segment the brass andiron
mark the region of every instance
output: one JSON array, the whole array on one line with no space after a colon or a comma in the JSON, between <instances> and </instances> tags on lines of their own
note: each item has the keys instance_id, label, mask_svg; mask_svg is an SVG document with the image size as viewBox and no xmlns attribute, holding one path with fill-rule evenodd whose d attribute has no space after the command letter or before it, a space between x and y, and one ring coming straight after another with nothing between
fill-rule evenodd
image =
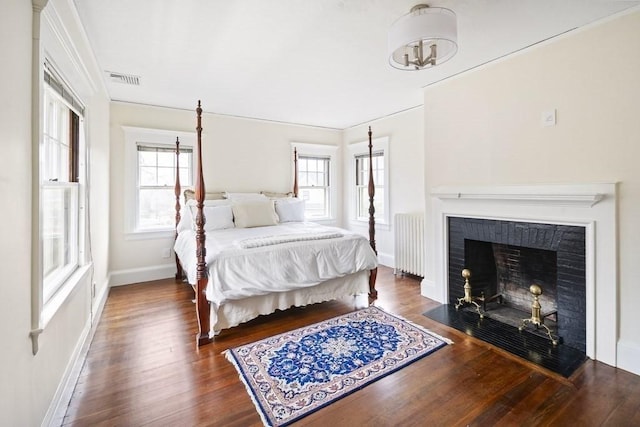
<instances>
[{"instance_id":1,"label":"brass andiron","mask_svg":"<svg viewBox=\"0 0 640 427\"><path fill-rule=\"evenodd\" d=\"M472 289L468 279L472 276L470 270L466 268L462 270L462 276L465 280L464 289L464 297L458 299L454 309L458 310L461 306L470 304L474 305L481 319L485 317L484 316L480 309L480 305L476 302L474 297L470 294Z\"/></svg>"},{"instance_id":2,"label":"brass andiron","mask_svg":"<svg viewBox=\"0 0 640 427\"><path fill-rule=\"evenodd\" d=\"M525 328L526 325L530 323L537 328L542 327L546 330L547 335L554 346L558 345L558 340L553 337L549 328L544 323L544 319L541 315L541 306L539 301L539 297L542 293L542 288L536 284L532 284L529 289L534 299L532 305L532 311L531 318L523 319L521 324L518 329L521 331Z\"/></svg>"}]
</instances>

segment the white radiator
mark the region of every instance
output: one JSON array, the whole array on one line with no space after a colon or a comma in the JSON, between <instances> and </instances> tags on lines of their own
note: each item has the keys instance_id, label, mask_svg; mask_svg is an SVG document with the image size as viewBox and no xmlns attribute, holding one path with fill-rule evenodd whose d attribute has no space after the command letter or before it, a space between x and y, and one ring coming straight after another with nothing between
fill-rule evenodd
<instances>
[{"instance_id":1,"label":"white radiator","mask_svg":"<svg viewBox=\"0 0 640 427\"><path fill-rule=\"evenodd\" d=\"M424 277L424 260L425 256L424 239L424 213L397 213L394 218L394 264L395 262L394 275L402 272Z\"/></svg>"}]
</instances>

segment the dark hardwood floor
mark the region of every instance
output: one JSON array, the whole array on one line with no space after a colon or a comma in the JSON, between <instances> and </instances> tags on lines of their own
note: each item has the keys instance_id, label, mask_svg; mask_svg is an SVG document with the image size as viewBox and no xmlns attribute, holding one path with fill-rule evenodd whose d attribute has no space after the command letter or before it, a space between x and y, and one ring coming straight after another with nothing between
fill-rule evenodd
<instances>
[{"instance_id":1,"label":"dark hardwood floor","mask_svg":"<svg viewBox=\"0 0 640 427\"><path fill-rule=\"evenodd\" d=\"M64 420L66 426L256 426L263 425L235 369L221 354L223 350L351 311L354 301L335 301L275 313L223 332L214 343L200 348L195 347L196 322L191 287L168 280L112 288ZM640 377L590 359L567 380L457 331L424 317L422 313L438 304L421 296L419 281L408 277L395 277L390 269L381 268L378 275L379 298L376 305L451 339L454 343L299 421L296 425L349 426L468 426L537 426L541 425L576 426L640 426Z\"/></svg>"}]
</instances>

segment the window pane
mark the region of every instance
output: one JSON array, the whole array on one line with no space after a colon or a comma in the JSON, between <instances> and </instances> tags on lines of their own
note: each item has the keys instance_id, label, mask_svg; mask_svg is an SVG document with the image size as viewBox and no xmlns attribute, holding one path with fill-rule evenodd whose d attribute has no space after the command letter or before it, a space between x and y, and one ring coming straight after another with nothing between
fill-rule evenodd
<instances>
[{"instance_id":1,"label":"window pane","mask_svg":"<svg viewBox=\"0 0 640 427\"><path fill-rule=\"evenodd\" d=\"M189 170L191 169L192 159L192 152L184 153L181 152L179 158L179 165L181 170L184 169ZM182 176L181 174L181 178L182 180Z\"/></svg>"},{"instance_id":2,"label":"window pane","mask_svg":"<svg viewBox=\"0 0 640 427\"><path fill-rule=\"evenodd\" d=\"M45 301L52 295L75 267L78 261L77 254L78 217L77 213L78 187L74 184L66 185L42 186L42 218L43 226L41 235L43 248L42 257L43 267L44 297Z\"/></svg>"},{"instance_id":3,"label":"window pane","mask_svg":"<svg viewBox=\"0 0 640 427\"><path fill-rule=\"evenodd\" d=\"M138 154L138 161L139 165L144 166L154 166L158 163L157 162L156 152L152 151L139 151Z\"/></svg>"},{"instance_id":4,"label":"window pane","mask_svg":"<svg viewBox=\"0 0 640 427\"><path fill-rule=\"evenodd\" d=\"M374 201L375 214L374 216L376 220L383 219L385 218L385 207L384 203L385 197L385 188L381 186L381 187L376 186ZM368 204L366 209L368 210ZM368 211L367 213L368 216Z\"/></svg>"},{"instance_id":5,"label":"window pane","mask_svg":"<svg viewBox=\"0 0 640 427\"><path fill-rule=\"evenodd\" d=\"M158 169L158 181L157 185L162 186L168 186L173 187L175 182L175 170L173 167L169 168L163 167Z\"/></svg>"},{"instance_id":6,"label":"window pane","mask_svg":"<svg viewBox=\"0 0 640 427\"><path fill-rule=\"evenodd\" d=\"M65 213L69 202L68 195L63 188L44 188L42 193L43 203L43 230L42 234L43 240L43 269L45 278L57 269L65 264L68 257L66 250L66 246L65 237L68 233L68 224L66 220Z\"/></svg>"},{"instance_id":7,"label":"window pane","mask_svg":"<svg viewBox=\"0 0 640 427\"><path fill-rule=\"evenodd\" d=\"M310 186L314 186L317 185L317 174L313 172L309 172L307 175L307 181L306 185Z\"/></svg>"},{"instance_id":8,"label":"window pane","mask_svg":"<svg viewBox=\"0 0 640 427\"><path fill-rule=\"evenodd\" d=\"M159 228L172 228L175 224L175 195L172 187L165 189L140 189L139 194L139 205L138 209L139 215L139 221L138 225L140 229Z\"/></svg>"},{"instance_id":9,"label":"window pane","mask_svg":"<svg viewBox=\"0 0 640 427\"><path fill-rule=\"evenodd\" d=\"M358 219L364 219L368 217L368 192L366 187L361 187L357 188L358 193L357 202L357 215Z\"/></svg>"},{"instance_id":10,"label":"window pane","mask_svg":"<svg viewBox=\"0 0 640 427\"><path fill-rule=\"evenodd\" d=\"M157 169L154 167L140 167L139 182L140 186L157 186L157 175L156 177Z\"/></svg>"},{"instance_id":11,"label":"window pane","mask_svg":"<svg viewBox=\"0 0 640 427\"><path fill-rule=\"evenodd\" d=\"M190 169L187 167L180 167L179 172L180 176L180 180L181 186L190 186L192 185L191 180L192 176L191 178Z\"/></svg>"},{"instance_id":12,"label":"window pane","mask_svg":"<svg viewBox=\"0 0 640 427\"><path fill-rule=\"evenodd\" d=\"M175 152L160 151L157 153L158 159L158 166L175 168Z\"/></svg>"},{"instance_id":13,"label":"window pane","mask_svg":"<svg viewBox=\"0 0 640 427\"><path fill-rule=\"evenodd\" d=\"M310 219L319 218L325 218L329 216L328 192L323 187L319 187L315 188L306 188L301 190L301 197L305 202L305 217Z\"/></svg>"}]
</instances>

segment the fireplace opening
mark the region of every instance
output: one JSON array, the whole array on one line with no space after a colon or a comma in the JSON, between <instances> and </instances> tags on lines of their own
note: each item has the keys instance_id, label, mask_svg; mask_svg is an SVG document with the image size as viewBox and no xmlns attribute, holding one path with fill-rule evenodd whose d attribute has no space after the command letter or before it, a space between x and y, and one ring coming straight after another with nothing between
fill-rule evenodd
<instances>
[{"instance_id":1,"label":"fireplace opening","mask_svg":"<svg viewBox=\"0 0 640 427\"><path fill-rule=\"evenodd\" d=\"M482 304L482 314L515 327L523 327L523 320L530 317L534 298L531 292L531 285L537 285L542 292L537 299L541 307L541 319L550 330L557 331L557 290L557 251L465 239L464 244L465 263L474 298ZM544 328L534 328L530 331L544 337L549 335Z\"/></svg>"},{"instance_id":2,"label":"fireplace opening","mask_svg":"<svg viewBox=\"0 0 640 427\"><path fill-rule=\"evenodd\" d=\"M562 225L469 218L449 217L449 301L452 306L464 306L460 309L475 311L480 318L484 316L517 327L523 327L527 332L549 337L550 343L559 336L559 343L572 347L584 353L586 349L586 294L585 227ZM470 295L466 296L464 287L467 281L470 286ZM463 277L462 272L465 268L468 278ZM535 324L539 319L540 325Z\"/></svg>"}]
</instances>

